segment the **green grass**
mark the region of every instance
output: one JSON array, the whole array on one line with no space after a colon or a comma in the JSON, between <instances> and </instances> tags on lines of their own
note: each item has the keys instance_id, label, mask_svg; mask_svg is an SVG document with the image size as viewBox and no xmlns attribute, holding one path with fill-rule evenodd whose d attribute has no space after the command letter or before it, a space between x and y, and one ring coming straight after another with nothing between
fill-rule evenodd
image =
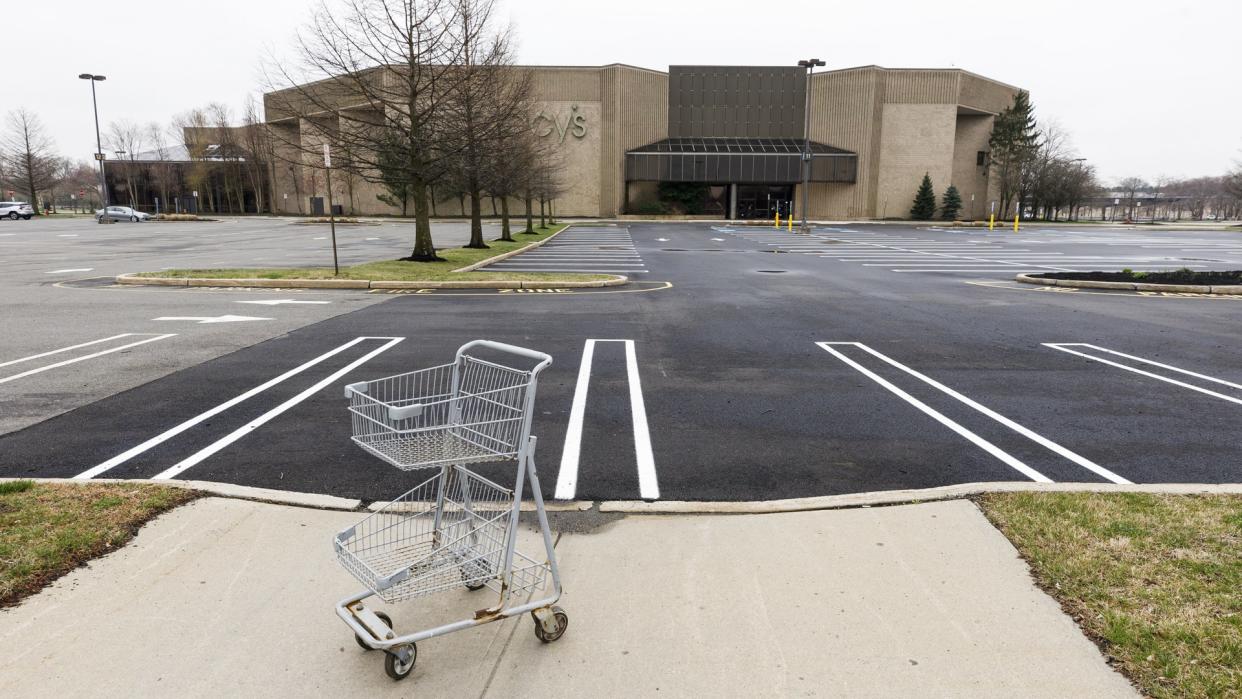
<instances>
[{"instance_id":1,"label":"green grass","mask_svg":"<svg viewBox=\"0 0 1242 699\"><path fill-rule=\"evenodd\" d=\"M478 272L456 273L452 271L547 238L564 228L566 224L555 224L543 230L536 227L536 235L513 233L514 242L488 241L489 249L445 248L436 251L443 261L429 262L412 262L396 260L387 260L365 263L341 268L339 275L334 275L331 267L296 268L178 269L141 273L137 276L221 279L350 279L382 281L579 281L608 279L613 275L539 272Z\"/></svg>"},{"instance_id":2,"label":"green grass","mask_svg":"<svg viewBox=\"0 0 1242 699\"><path fill-rule=\"evenodd\" d=\"M1145 494L1013 493L984 495L980 503L987 516L1009 538L1028 561L1039 584L1054 596L1147 696L1159 697L1242 697L1242 496L1180 496Z\"/></svg>"},{"instance_id":3,"label":"green grass","mask_svg":"<svg viewBox=\"0 0 1242 699\"><path fill-rule=\"evenodd\" d=\"M194 491L164 486L139 484L89 484L37 483L27 480L0 482L0 606L12 605L87 561L127 543L142 524L159 514L198 496Z\"/></svg>"}]
</instances>

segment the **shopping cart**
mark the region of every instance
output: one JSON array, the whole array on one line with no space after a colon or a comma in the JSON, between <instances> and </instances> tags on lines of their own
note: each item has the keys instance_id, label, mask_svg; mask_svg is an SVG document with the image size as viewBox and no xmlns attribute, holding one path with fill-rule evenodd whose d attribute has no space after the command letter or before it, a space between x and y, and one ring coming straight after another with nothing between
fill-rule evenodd
<instances>
[{"instance_id":1,"label":"shopping cart","mask_svg":"<svg viewBox=\"0 0 1242 699\"><path fill-rule=\"evenodd\" d=\"M394 680L407 677L415 665L418 641L530 612L534 620L535 634L543 643L558 640L567 629L568 615L556 604L562 590L548 521L533 457L537 441L530 431L538 374L553 361L547 354L497 342L478 340L459 347L454 363L346 386L355 444L402 470L437 469L436 473L363 520L337 534L334 543L339 562L368 589L337 603L336 613L353 631L359 647L385 651L385 670ZM497 602L466 619L404 635L397 635L391 618L362 604L370 596L392 603L463 587L474 591L487 586L499 596ZM519 512L525 483L529 482L546 554L541 560L516 551ZM517 474L512 489L466 469L466 464L515 460ZM521 369L481 358L477 354L510 356L537 362L533 368ZM521 599L544 588L549 574L552 582L548 596L525 602Z\"/></svg>"}]
</instances>

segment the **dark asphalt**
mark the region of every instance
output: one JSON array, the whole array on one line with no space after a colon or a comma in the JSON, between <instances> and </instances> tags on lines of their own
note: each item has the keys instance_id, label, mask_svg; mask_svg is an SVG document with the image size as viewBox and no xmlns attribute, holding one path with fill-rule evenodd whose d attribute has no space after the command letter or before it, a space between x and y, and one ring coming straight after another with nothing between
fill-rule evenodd
<instances>
[{"instance_id":1,"label":"dark asphalt","mask_svg":"<svg viewBox=\"0 0 1242 699\"><path fill-rule=\"evenodd\" d=\"M74 476L356 337L399 336L407 339L179 476L383 500L416 483L419 474L401 473L352 446L341 385L450 361L457 345L481 337L536 348L556 358L540 383L535 423L544 491L553 496L584 342L591 339L633 339L662 500L757 500L1027 478L1013 460L1051 480L1102 482L1105 478L1064 456L1067 451L1133 482L1237 482L1242 480L1242 447L1236 437L1242 404L1055 350L1041 343L1087 343L1242 385L1241 300L1095 293L1054 293L1006 284L1008 273L904 273L806 254L779 254L757 229L739 234L702 225L634 225L629 230L649 271L644 280L672 282L595 293L409 294L331 318L187 369L0 438L0 476ZM584 417L576 499L638 499L639 481L623 343L598 343ZM375 348L381 341L366 341L104 473L109 477L150 477L181 461ZM840 353L943 416L938 420L815 343L858 342L990 409L1059 448L1044 446L855 346L834 345ZM1242 399L1238 388L1104 354L1114 361ZM960 233L855 225L852 230L952 241ZM1242 235L1196 232L1185 235L1237 244ZM1124 238L1134 232L1091 230L1092 236ZM976 436L975 444L944 424L947 419ZM1053 240L1044 249L1073 247Z\"/></svg>"}]
</instances>

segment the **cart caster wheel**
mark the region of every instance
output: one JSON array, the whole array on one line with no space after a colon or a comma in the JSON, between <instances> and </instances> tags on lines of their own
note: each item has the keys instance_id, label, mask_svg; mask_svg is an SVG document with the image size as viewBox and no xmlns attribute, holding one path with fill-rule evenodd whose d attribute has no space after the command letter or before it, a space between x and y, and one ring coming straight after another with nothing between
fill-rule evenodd
<instances>
[{"instance_id":1,"label":"cart caster wheel","mask_svg":"<svg viewBox=\"0 0 1242 699\"><path fill-rule=\"evenodd\" d=\"M390 616L383 612L375 612L376 616L380 618L391 630L393 626ZM374 649L366 645L360 636L356 634L355 639L357 644L364 650L370 651Z\"/></svg>"},{"instance_id":2,"label":"cart caster wheel","mask_svg":"<svg viewBox=\"0 0 1242 699\"><path fill-rule=\"evenodd\" d=\"M385 654L385 673L394 680L404 680L411 672L416 662L417 648L415 642L394 647ZM399 654L403 651L408 651L408 660L402 661Z\"/></svg>"},{"instance_id":3,"label":"cart caster wheel","mask_svg":"<svg viewBox=\"0 0 1242 699\"><path fill-rule=\"evenodd\" d=\"M551 633L546 632L538 617L532 611L531 615L534 620L534 628L536 637L543 643L550 643L555 641L562 637L567 628L568 622L568 617L566 612L558 606L551 607L558 629Z\"/></svg>"},{"instance_id":4,"label":"cart caster wheel","mask_svg":"<svg viewBox=\"0 0 1242 699\"><path fill-rule=\"evenodd\" d=\"M476 591L486 586L486 581L470 581L471 576L463 566L459 570L464 586L471 591Z\"/></svg>"}]
</instances>

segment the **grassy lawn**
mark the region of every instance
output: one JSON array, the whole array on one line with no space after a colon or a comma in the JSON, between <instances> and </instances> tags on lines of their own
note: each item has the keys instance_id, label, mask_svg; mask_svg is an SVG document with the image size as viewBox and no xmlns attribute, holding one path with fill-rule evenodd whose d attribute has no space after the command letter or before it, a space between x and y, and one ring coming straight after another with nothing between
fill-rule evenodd
<instances>
[{"instance_id":1,"label":"grassy lawn","mask_svg":"<svg viewBox=\"0 0 1242 699\"><path fill-rule=\"evenodd\" d=\"M365 263L341 268L339 275L334 275L331 267L295 268L206 269L177 269L142 273L138 276L209 278L310 279L356 279L378 281L489 281L504 280L527 281L580 281L606 279L612 275L541 272L483 272L453 273L454 270L521 247L546 238L564 228L566 224L555 224L543 230L536 228L537 234L513 233L515 242L488 241L489 249L443 248L436 252L446 260L437 262L410 262L387 260Z\"/></svg>"},{"instance_id":2,"label":"grassy lawn","mask_svg":"<svg viewBox=\"0 0 1242 699\"><path fill-rule=\"evenodd\" d=\"M197 497L197 493L183 489L141 484L100 484L80 485L57 483L38 483L23 480L0 482L0 606L10 606L90 559L122 546L130 540L142 524L159 514Z\"/></svg>"},{"instance_id":3,"label":"grassy lawn","mask_svg":"<svg viewBox=\"0 0 1242 699\"><path fill-rule=\"evenodd\" d=\"M980 501L983 510L1027 559L1039 584L1057 599L1143 693L1156 697L1242 697L1242 496L1168 496L1145 494L1014 493L986 495Z\"/></svg>"}]
</instances>

